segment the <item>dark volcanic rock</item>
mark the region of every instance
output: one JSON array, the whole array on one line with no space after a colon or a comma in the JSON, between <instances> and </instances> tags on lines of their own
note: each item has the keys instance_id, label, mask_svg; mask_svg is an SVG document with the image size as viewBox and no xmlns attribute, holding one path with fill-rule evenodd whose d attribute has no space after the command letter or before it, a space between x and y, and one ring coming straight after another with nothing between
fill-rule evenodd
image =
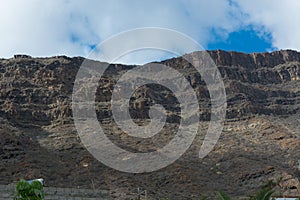
<instances>
[{"instance_id":1,"label":"dark volcanic rock","mask_svg":"<svg viewBox=\"0 0 300 200\"><path fill-rule=\"evenodd\" d=\"M182 57L167 60L160 63L178 70L187 79L197 95L200 111L201 122L199 126L199 134L191 147L181 158L171 165L156 172L144 174L127 174L116 171L105 166L90 155L81 143L73 123L71 106L73 87L76 75L84 59L79 57L69 58L65 56L59 56L48 58L35 58L25 55L17 55L13 58L0 60L0 168L0 183L7 184L21 178L44 177L48 186L100 188L110 189L113 196L120 199L132 197L137 188L145 189L155 199L166 197L173 199L190 199L204 194L213 195L212 192L223 189L234 196L243 196L256 189L265 181L280 177L284 178L279 189L288 194L296 194L299 189L299 172L296 165L300 156L299 150L300 76L300 53L289 50L266 53L245 54L236 52L214 51L208 52L218 67L223 79L226 91L228 105L224 129L220 139L214 150L202 160L198 158L198 153L208 126L210 115L210 95L203 79L197 71ZM122 75L135 67L117 64L110 64L104 75L99 81L95 97L97 116L109 139L122 148L135 152L144 152L153 151L165 145L173 138L181 118L179 102L171 91L166 88L154 84L141 87L134 92L130 100L130 115L138 125L145 125L149 116L149 108L155 104L161 104L168 111L167 124L160 133L149 139L143 139L130 137L117 127L113 120L110 102L114 86ZM94 62L102 68L106 63ZM198 51L190 55L198 55Z\"/></svg>"}]
</instances>

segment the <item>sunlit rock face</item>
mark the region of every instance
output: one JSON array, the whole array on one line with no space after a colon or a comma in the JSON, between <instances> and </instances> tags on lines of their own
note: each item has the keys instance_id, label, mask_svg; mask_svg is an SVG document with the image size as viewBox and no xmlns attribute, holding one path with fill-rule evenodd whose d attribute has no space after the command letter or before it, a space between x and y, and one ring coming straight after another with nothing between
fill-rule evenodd
<instances>
[{"instance_id":1,"label":"sunlit rock face","mask_svg":"<svg viewBox=\"0 0 300 200\"><path fill-rule=\"evenodd\" d=\"M185 77L193 88L198 99L200 116L199 133L190 149L175 163L157 172L145 174L125 174L106 167L87 152L78 137L72 118L72 95L75 78L84 58L60 56L48 58L35 58L25 55L18 55L10 59L0 59L0 184L7 184L22 178L32 179L41 176L49 186L59 186L91 188L96 187L110 190L115 197L121 199L129 197L138 187L147 190L149 195L157 198L172 197L171 199L189 199L214 192L222 189L234 196L246 196L268 180L283 177L280 190L286 194L295 195L299 189L299 172L297 164L300 157L299 149L300 121L300 53L288 50L276 51L277 52L247 54L234 52L216 51L207 51L219 69L225 86L227 99L226 122L220 138L213 151L201 160L197 156L211 117L210 95L203 77L182 57L165 60L160 63L175 69ZM169 89L156 85L149 85L138 88L132 95L130 102L130 115L140 126L148 124L150 106L161 103L167 111L167 118L165 127L159 134L149 139L132 138L118 128L114 122L111 107L111 97L118 79L126 72L137 67L132 65L111 64L100 80L95 95L95 107L98 120L109 139L121 147L134 152L146 152L158 149L167 144L175 134L181 119L179 102ZM101 67L105 67L108 63L94 62ZM118 88L118 92L123 93L122 88ZM201 52L193 52L192 56ZM82 92L89 92L83 88Z\"/></svg>"}]
</instances>

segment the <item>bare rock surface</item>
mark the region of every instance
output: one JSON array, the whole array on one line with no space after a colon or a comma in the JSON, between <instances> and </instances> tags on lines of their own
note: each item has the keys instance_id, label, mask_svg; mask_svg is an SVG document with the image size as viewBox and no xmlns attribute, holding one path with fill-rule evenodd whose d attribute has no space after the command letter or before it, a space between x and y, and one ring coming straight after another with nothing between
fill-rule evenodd
<instances>
[{"instance_id":1,"label":"bare rock surface","mask_svg":"<svg viewBox=\"0 0 300 200\"><path fill-rule=\"evenodd\" d=\"M228 108L226 112L226 121L220 138L214 149L204 159L199 159L198 154L208 127L210 116L210 104L209 93L203 79L189 63L181 57L160 62L177 70L187 79L197 95L200 111L200 120L198 134L188 151L179 159L167 167L155 172L142 174L130 174L117 171L104 165L93 157L82 144L75 128L72 116L72 98L73 86L77 72L84 59L80 57L69 58L63 55L49 58L33 58L29 56L18 55L10 59L0 59L0 184L8 184L22 178L29 179L43 176L48 186L108 189L111 195L117 199L128 199L134 196L138 188L147 191L150 198L157 199L165 197L173 199L190 199L206 195L213 197L216 191L223 189L231 195L237 197L245 196L256 190L264 183L271 179L283 178L278 191L288 195L299 195L299 187L300 172L298 168L300 155L300 52L287 50L273 52L246 54L234 52L214 51L208 52L218 67L223 79L226 90ZM117 127L113 119L110 102L113 89L121 75L135 67L112 63L98 83L95 106L99 122L107 137L120 147L133 152L145 152L154 151L166 145L175 135L180 121L180 105L170 90L156 85L143 86L134 92L130 101L130 115L138 125L148 125L149 109L154 104L162 104L168 112L166 125L160 133L149 139L136 138L129 136ZM105 63L95 62L99 66L105 66Z\"/></svg>"}]
</instances>

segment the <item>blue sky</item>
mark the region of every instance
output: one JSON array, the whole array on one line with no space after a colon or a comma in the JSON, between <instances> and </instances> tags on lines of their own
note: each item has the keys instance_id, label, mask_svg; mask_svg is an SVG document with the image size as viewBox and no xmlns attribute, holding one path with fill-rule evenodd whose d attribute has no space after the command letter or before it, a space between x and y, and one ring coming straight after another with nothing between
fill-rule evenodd
<instances>
[{"instance_id":1,"label":"blue sky","mask_svg":"<svg viewBox=\"0 0 300 200\"><path fill-rule=\"evenodd\" d=\"M109 38L121 32L137 28L150 27L168 28L190 36L206 49L219 49L231 51L238 51L250 53L283 49L300 50L300 1L296 0L182 0L80 0L73 1L69 0L11 0L1 2L0 13L0 24L1 28L0 37L0 57L7 58L19 53L32 55L36 57L57 55L78 56L88 56L92 48ZM155 60L159 60L175 55L167 55L163 52L148 51L139 53L135 56L131 56L119 61L125 63L143 63ZM127 45L125 41L119 45Z\"/></svg>"},{"instance_id":2,"label":"blue sky","mask_svg":"<svg viewBox=\"0 0 300 200\"><path fill-rule=\"evenodd\" d=\"M271 35L266 35L263 37L258 35L256 31L251 28L246 28L248 29L243 29L233 32L229 33L227 38L225 39L219 39L217 36L215 41L208 43L206 49L211 50L220 49L228 51L236 51L248 53L256 52L260 52L273 51L278 49L274 47L273 48L271 40L272 41Z\"/></svg>"}]
</instances>

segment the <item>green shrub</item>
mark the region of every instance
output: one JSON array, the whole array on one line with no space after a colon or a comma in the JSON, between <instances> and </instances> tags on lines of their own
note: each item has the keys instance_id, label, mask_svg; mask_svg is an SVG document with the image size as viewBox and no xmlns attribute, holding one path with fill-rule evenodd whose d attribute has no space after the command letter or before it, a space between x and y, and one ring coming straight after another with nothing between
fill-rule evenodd
<instances>
[{"instance_id":1,"label":"green shrub","mask_svg":"<svg viewBox=\"0 0 300 200\"><path fill-rule=\"evenodd\" d=\"M218 194L218 200L231 200L231 199L224 191L220 191L216 194Z\"/></svg>"},{"instance_id":2,"label":"green shrub","mask_svg":"<svg viewBox=\"0 0 300 200\"><path fill-rule=\"evenodd\" d=\"M28 182L24 180L20 180L17 185L16 187L17 193L15 197L14 196L14 200L43 200L44 198L43 186L41 182L37 181L33 181L32 183L28 183Z\"/></svg>"},{"instance_id":3,"label":"green shrub","mask_svg":"<svg viewBox=\"0 0 300 200\"><path fill-rule=\"evenodd\" d=\"M278 185L281 180L281 178L275 182L271 180L266 185L262 186L260 190L257 192L256 192L254 196L250 196L249 199L250 200L270 200L271 196L273 195L275 191L274 188ZM231 200L231 199L224 191L220 191L219 193L218 191L218 200Z\"/></svg>"}]
</instances>

